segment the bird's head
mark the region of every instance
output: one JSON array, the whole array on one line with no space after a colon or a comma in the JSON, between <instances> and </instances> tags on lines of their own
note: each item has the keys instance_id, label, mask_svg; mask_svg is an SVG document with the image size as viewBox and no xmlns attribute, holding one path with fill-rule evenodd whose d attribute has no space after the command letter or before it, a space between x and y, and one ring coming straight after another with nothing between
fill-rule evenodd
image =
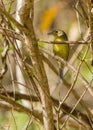
<instances>
[{"instance_id":1,"label":"bird's head","mask_svg":"<svg viewBox=\"0 0 93 130\"><path fill-rule=\"evenodd\" d=\"M54 30L50 32L49 31L48 35L53 35L54 37L54 39L58 39L59 38L63 40L67 40L68 39L66 33L62 30Z\"/></svg>"}]
</instances>

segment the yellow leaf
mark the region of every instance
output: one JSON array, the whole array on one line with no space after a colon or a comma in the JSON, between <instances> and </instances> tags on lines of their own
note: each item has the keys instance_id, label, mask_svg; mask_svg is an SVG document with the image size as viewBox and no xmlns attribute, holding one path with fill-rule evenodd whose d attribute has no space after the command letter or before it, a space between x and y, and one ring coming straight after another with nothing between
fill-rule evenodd
<instances>
[{"instance_id":1,"label":"yellow leaf","mask_svg":"<svg viewBox=\"0 0 93 130\"><path fill-rule=\"evenodd\" d=\"M63 3L62 5L62 1L61 3L59 3L55 6L52 7L44 12L41 20L41 27L40 25L41 29L42 32L47 31L52 24L59 11L62 7L64 7L65 4Z\"/></svg>"}]
</instances>

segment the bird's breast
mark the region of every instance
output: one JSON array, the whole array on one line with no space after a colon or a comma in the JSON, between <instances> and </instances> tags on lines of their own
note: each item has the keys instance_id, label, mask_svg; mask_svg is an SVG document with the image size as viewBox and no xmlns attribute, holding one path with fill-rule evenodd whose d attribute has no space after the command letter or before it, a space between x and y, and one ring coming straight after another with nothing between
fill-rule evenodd
<instances>
[{"instance_id":1,"label":"bird's breast","mask_svg":"<svg viewBox=\"0 0 93 130\"><path fill-rule=\"evenodd\" d=\"M54 44L53 46L53 50L55 54L56 55L57 55L65 59L66 61L68 58L69 53L68 55L69 52L69 46L65 44Z\"/></svg>"}]
</instances>

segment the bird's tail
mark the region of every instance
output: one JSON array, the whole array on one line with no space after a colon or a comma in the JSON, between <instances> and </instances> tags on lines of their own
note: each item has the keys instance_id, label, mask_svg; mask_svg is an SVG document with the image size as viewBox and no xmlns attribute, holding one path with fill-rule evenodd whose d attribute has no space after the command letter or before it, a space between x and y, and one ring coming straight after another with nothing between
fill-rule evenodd
<instances>
[{"instance_id":1,"label":"bird's tail","mask_svg":"<svg viewBox=\"0 0 93 130\"><path fill-rule=\"evenodd\" d=\"M63 79L63 68L61 67L59 67L59 78L62 79Z\"/></svg>"},{"instance_id":2,"label":"bird's tail","mask_svg":"<svg viewBox=\"0 0 93 130\"><path fill-rule=\"evenodd\" d=\"M57 87L61 82L62 84L63 78L63 65L61 63L57 63L59 64L58 75L58 80L56 84Z\"/></svg>"},{"instance_id":3,"label":"bird's tail","mask_svg":"<svg viewBox=\"0 0 93 130\"><path fill-rule=\"evenodd\" d=\"M61 84L63 80L63 71L64 65L62 63L58 62L59 67L58 70L58 79L56 85L57 86L59 86L60 82Z\"/></svg>"},{"instance_id":4,"label":"bird's tail","mask_svg":"<svg viewBox=\"0 0 93 130\"><path fill-rule=\"evenodd\" d=\"M63 64L59 62L58 65L59 63L59 73L58 71L59 75L59 78L62 79L63 79L63 73L64 65Z\"/></svg>"}]
</instances>

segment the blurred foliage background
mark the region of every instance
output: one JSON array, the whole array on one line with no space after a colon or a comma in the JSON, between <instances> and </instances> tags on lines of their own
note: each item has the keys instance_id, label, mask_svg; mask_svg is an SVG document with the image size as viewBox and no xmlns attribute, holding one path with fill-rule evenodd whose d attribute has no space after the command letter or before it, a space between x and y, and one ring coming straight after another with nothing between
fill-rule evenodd
<instances>
[{"instance_id":1,"label":"blurred foliage background","mask_svg":"<svg viewBox=\"0 0 93 130\"><path fill-rule=\"evenodd\" d=\"M48 44L47 42L52 41L53 41L53 37L48 36L48 32L52 30L59 29L63 30L67 33L69 41L81 41L86 40L88 33L89 22L88 19L88 6L86 1L84 0L53 0L49 1L45 0L35 0L34 3L34 25L35 33L37 38L40 42L39 43L40 47L44 49L50 53L54 53L53 52L52 44ZM87 90L82 99L84 103L83 107L79 102L75 109L82 113L87 115L89 118L93 116L92 114L93 104L93 83L91 83L91 81L93 77L92 72L93 74L93 67L91 64L91 60L92 56L91 49L88 44L80 44L74 43L76 44L70 44L70 50L68 62L75 70L77 73L77 78L76 79L76 74L76 73L72 71L72 69L68 67L68 65L65 66L64 71L64 81L57 85L58 79L58 75L53 72L53 70L51 70L50 66L45 63L44 64L49 84L51 96L57 99L60 101L64 98L68 91L70 87L74 84L73 90L76 92L71 91L65 102L68 106L73 108L77 101L76 95L78 95L78 99L82 94L85 90L85 85L90 85L91 91ZM43 130L43 128L39 121L36 119L34 119L26 114L21 112L17 112L14 110L7 111L6 108L0 110L0 130ZM4 87L5 90L15 90L19 91L20 90L16 87L13 88L12 80L11 76L11 72L8 70L4 77L0 82ZM10 13L13 17L15 17L17 1L13 0L1 0L1 1L9 14ZM9 66L11 62L13 76L13 80L17 81L15 73L15 61L13 51L13 47L11 50L11 47L9 52L10 56L10 59L11 60L7 59L8 65ZM86 128L84 129L80 127L82 126L74 126L74 123L70 126L69 122L63 130L78 130L81 128L81 130L87 130ZM25 45L22 46L24 56L26 57L26 61L29 65L31 64L31 60L27 49ZM58 64L56 59L53 59L53 57L49 55L45 54L45 55L58 71ZM3 38L1 34L0 35L0 54L2 53L3 49ZM38 103L34 103L34 107L37 108L41 108L40 104ZM27 81L27 85L29 86L29 80L24 71L24 74ZM86 56L83 61L82 59L86 52L87 48L89 48L87 52ZM91 111L91 115L88 115L87 111ZM2 63L1 61L0 65L2 69ZM82 64L79 69L78 68L80 64ZM80 74L83 78L79 78ZM14 29L16 28L12 25ZM20 100L20 104L22 103ZM82 117L77 116L80 118ZM76 81L75 83L75 77ZM17 84L16 82L15 85Z\"/></svg>"}]
</instances>

